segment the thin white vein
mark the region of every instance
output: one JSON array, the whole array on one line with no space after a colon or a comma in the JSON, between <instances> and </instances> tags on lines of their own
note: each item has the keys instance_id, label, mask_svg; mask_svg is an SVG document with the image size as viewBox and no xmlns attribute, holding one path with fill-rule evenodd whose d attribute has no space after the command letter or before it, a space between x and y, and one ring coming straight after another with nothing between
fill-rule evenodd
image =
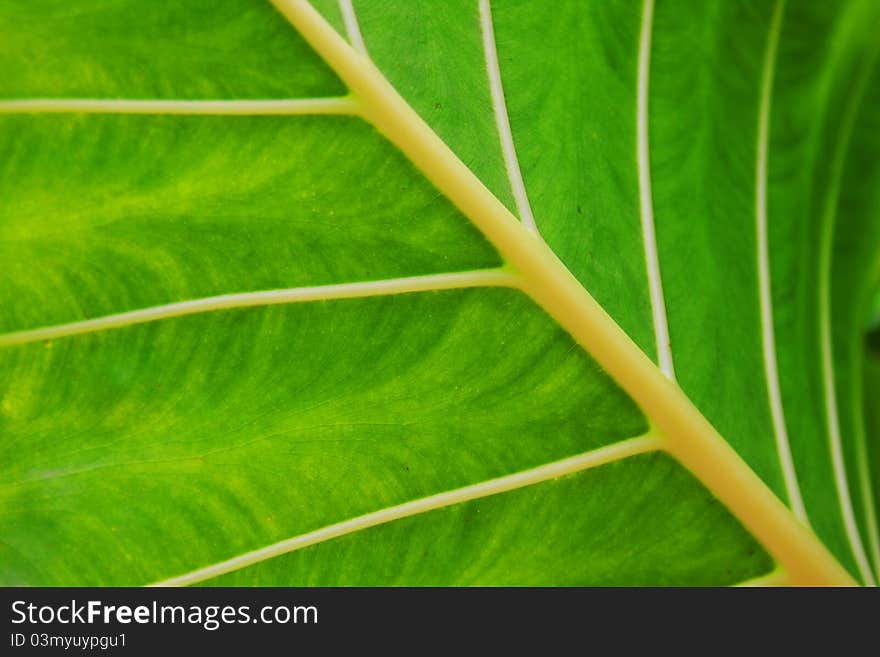
<instances>
[{"instance_id":1,"label":"thin white vein","mask_svg":"<svg viewBox=\"0 0 880 657\"><path fill-rule=\"evenodd\" d=\"M496 124L501 144L506 169L520 218L524 226L533 232L539 234L525 186L516 152L507 110L500 71L491 8L489 0L480 0L479 7L482 36L487 71Z\"/></svg>"},{"instance_id":2,"label":"thin white vein","mask_svg":"<svg viewBox=\"0 0 880 657\"><path fill-rule=\"evenodd\" d=\"M259 563L278 556L332 539L404 518L481 498L496 495L564 476L658 449L660 444L656 438L647 435L623 441L575 456L520 472L408 502L363 515L285 540L191 572L156 583L151 586L183 586L200 582Z\"/></svg>"},{"instance_id":3,"label":"thin white vein","mask_svg":"<svg viewBox=\"0 0 880 657\"><path fill-rule=\"evenodd\" d=\"M756 201L755 208L757 239L762 341L766 379L775 439L788 497L793 511L802 522L810 524L801 493L790 447L781 395L776 349L769 263L767 200L769 133L774 73L785 1L779 0L776 5L769 30L763 70L759 118L756 175Z\"/></svg>"},{"instance_id":4,"label":"thin white vein","mask_svg":"<svg viewBox=\"0 0 880 657\"><path fill-rule=\"evenodd\" d=\"M84 113L107 114L165 114L188 115L264 115L357 114L359 110L357 102L348 97L253 100L140 100L72 98L47 98L17 99L0 101L0 114L35 113Z\"/></svg>"},{"instance_id":5,"label":"thin white vein","mask_svg":"<svg viewBox=\"0 0 880 657\"><path fill-rule=\"evenodd\" d=\"M357 17L351 0L339 0L339 5L348 38L353 47L362 54L368 55L364 39L362 35Z\"/></svg>"},{"instance_id":6,"label":"thin white vein","mask_svg":"<svg viewBox=\"0 0 880 657\"><path fill-rule=\"evenodd\" d=\"M859 466L860 492L864 508L865 523L868 536L870 550L875 574L880 578L880 529L877 522L877 511L874 501L873 490L869 466L869 458L864 449L860 449Z\"/></svg>"},{"instance_id":7,"label":"thin white vein","mask_svg":"<svg viewBox=\"0 0 880 657\"><path fill-rule=\"evenodd\" d=\"M854 512L848 481L841 440L839 415L835 388L830 326L830 313L828 295L824 294L820 306L821 356L826 416L832 460L833 472L845 529L859 572L866 584L873 586L875 582L860 535Z\"/></svg>"},{"instance_id":8,"label":"thin white vein","mask_svg":"<svg viewBox=\"0 0 880 657\"><path fill-rule=\"evenodd\" d=\"M9 346L118 328L166 319L227 309L329 300L357 298L474 287L516 287L519 283L518 277L504 270L482 270L469 272L449 273L321 286L280 289L221 295L162 305L75 322L20 331L0 335L0 347Z\"/></svg>"},{"instance_id":9,"label":"thin white vein","mask_svg":"<svg viewBox=\"0 0 880 657\"><path fill-rule=\"evenodd\" d=\"M639 49L637 104L637 144L641 221L657 350L658 364L662 372L671 379L675 378L668 326L660 270L655 229L650 174L650 161L648 127L648 108L651 40L654 0L644 0Z\"/></svg>"},{"instance_id":10,"label":"thin white vein","mask_svg":"<svg viewBox=\"0 0 880 657\"><path fill-rule=\"evenodd\" d=\"M875 586L875 581L859 531L850 492L842 443L836 388L831 323L831 266L835 227L836 211L847 152L859 107L863 96L871 66L864 64L864 69L855 90L848 102L840 126L840 137L836 144L831 170L829 190L827 195L820 249L819 281L818 289L821 364L826 422L834 477L845 530L859 572L866 585Z\"/></svg>"}]
</instances>

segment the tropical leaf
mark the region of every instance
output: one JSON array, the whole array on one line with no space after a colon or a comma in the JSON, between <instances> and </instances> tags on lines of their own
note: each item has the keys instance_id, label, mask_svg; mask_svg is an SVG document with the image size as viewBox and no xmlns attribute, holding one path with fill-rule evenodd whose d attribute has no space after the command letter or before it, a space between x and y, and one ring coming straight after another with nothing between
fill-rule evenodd
<instances>
[{"instance_id":1,"label":"tropical leaf","mask_svg":"<svg viewBox=\"0 0 880 657\"><path fill-rule=\"evenodd\" d=\"M581 585L874 584L880 562L877 532L877 362L862 340L880 270L880 75L876 68L880 6L871 0L832 3L525 0L315 1L28 0L0 5L0 309L0 583L22 585L232 584L237 585Z\"/></svg>"}]
</instances>

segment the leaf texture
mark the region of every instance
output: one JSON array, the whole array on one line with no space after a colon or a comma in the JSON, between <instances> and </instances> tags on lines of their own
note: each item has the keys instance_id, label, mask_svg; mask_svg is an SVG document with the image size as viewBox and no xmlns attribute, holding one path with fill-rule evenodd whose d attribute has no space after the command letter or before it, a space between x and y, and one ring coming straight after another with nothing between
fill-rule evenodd
<instances>
[{"instance_id":1,"label":"leaf texture","mask_svg":"<svg viewBox=\"0 0 880 657\"><path fill-rule=\"evenodd\" d=\"M123 2L37 0L0 6L0 151L0 371L0 582L9 585L610 585L725 585L743 583L875 583L878 574L876 359L863 340L880 272L880 75L876 66L880 10L869 0L824 5L790 2L528 2L512 0L341 1Z\"/></svg>"}]
</instances>

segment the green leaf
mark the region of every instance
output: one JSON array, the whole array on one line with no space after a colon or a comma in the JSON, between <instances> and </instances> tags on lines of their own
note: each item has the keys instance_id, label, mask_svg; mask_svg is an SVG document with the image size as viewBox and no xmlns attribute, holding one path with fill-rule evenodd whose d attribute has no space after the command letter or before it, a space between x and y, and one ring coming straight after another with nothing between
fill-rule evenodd
<instances>
[{"instance_id":1,"label":"green leaf","mask_svg":"<svg viewBox=\"0 0 880 657\"><path fill-rule=\"evenodd\" d=\"M0 5L0 367L0 581L6 585L679 585L875 583L878 571L876 365L862 348L880 263L880 75L876 67L880 7L875 3L685 2L361 1L164 0L32 0Z\"/></svg>"}]
</instances>

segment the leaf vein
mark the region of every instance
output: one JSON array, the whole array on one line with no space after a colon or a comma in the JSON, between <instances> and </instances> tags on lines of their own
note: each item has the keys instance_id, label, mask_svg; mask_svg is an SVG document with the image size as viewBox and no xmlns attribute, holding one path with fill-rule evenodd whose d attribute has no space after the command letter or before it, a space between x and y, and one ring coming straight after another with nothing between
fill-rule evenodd
<instances>
[{"instance_id":1,"label":"leaf vein","mask_svg":"<svg viewBox=\"0 0 880 657\"><path fill-rule=\"evenodd\" d=\"M637 112L637 151L641 220L658 361L661 371L671 379L675 379L674 367L661 275L656 237L650 174L649 127L649 88L651 40L653 17L653 0L644 0L639 48L638 67Z\"/></svg>"},{"instance_id":2,"label":"leaf vein","mask_svg":"<svg viewBox=\"0 0 880 657\"><path fill-rule=\"evenodd\" d=\"M755 207L757 238L762 342L766 380L777 451L790 503L796 516L805 523L809 524L808 515L803 501L793 460L782 401L775 340L767 225L768 221L767 195L769 134L774 72L785 4L784 0L779 0L776 5L768 34L761 88L756 170L756 203Z\"/></svg>"},{"instance_id":3,"label":"leaf vein","mask_svg":"<svg viewBox=\"0 0 880 657\"><path fill-rule=\"evenodd\" d=\"M519 472L418 499L353 518L278 542L218 563L158 582L150 586L184 586L200 582L259 563L290 552L379 525L477 499L500 494L604 465L630 457L660 449L660 442L649 434L608 445L571 457Z\"/></svg>"},{"instance_id":4,"label":"leaf vein","mask_svg":"<svg viewBox=\"0 0 880 657\"><path fill-rule=\"evenodd\" d=\"M820 359L826 422L832 466L839 504L848 541L859 572L865 583L871 586L877 585L860 535L851 496L842 443L835 379L831 325L831 265L836 219L836 213L846 156L859 109L864 97L870 75L880 53L876 49L872 56L863 62L850 97L845 106L831 166L829 190L823 220L820 248L819 279L818 292L819 304Z\"/></svg>"},{"instance_id":5,"label":"leaf vein","mask_svg":"<svg viewBox=\"0 0 880 657\"><path fill-rule=\"evenodd\" d=\"M339 0L339 6L343 19L347 35L353 47L363 55L368 56L368 52L366 46L352 2L352 0Z\"/></svg>"},{"instance_id":6,"label":"leaf vein","mask_svg":"<svg viewBox=\"0 0 880 657\"><path fill-rule=\"evenodd\" d=\"M515 147L507 109L501 76L490 4L490 0L480 0L479 6L481 30L490 92L506 170L520 218L524 225L536 234L540 234L529 201Z\"/></svg>"},{"instance_id":7,"label":"leaf vein","mask_svg":"<svg viewBox=\"0 0 880 657\"><path fill-rule=\"evenodd\" d=\"M518 287L518 277L503 269L487 269L475 271L437 274L402 278L307 287L288 288L219 295L166 304L79 321L13 332L0 335L0 347L16 345L89 333L219 310L330 300L385 296L397 294L479 287Z\"/></svg>"}]
</instances>

